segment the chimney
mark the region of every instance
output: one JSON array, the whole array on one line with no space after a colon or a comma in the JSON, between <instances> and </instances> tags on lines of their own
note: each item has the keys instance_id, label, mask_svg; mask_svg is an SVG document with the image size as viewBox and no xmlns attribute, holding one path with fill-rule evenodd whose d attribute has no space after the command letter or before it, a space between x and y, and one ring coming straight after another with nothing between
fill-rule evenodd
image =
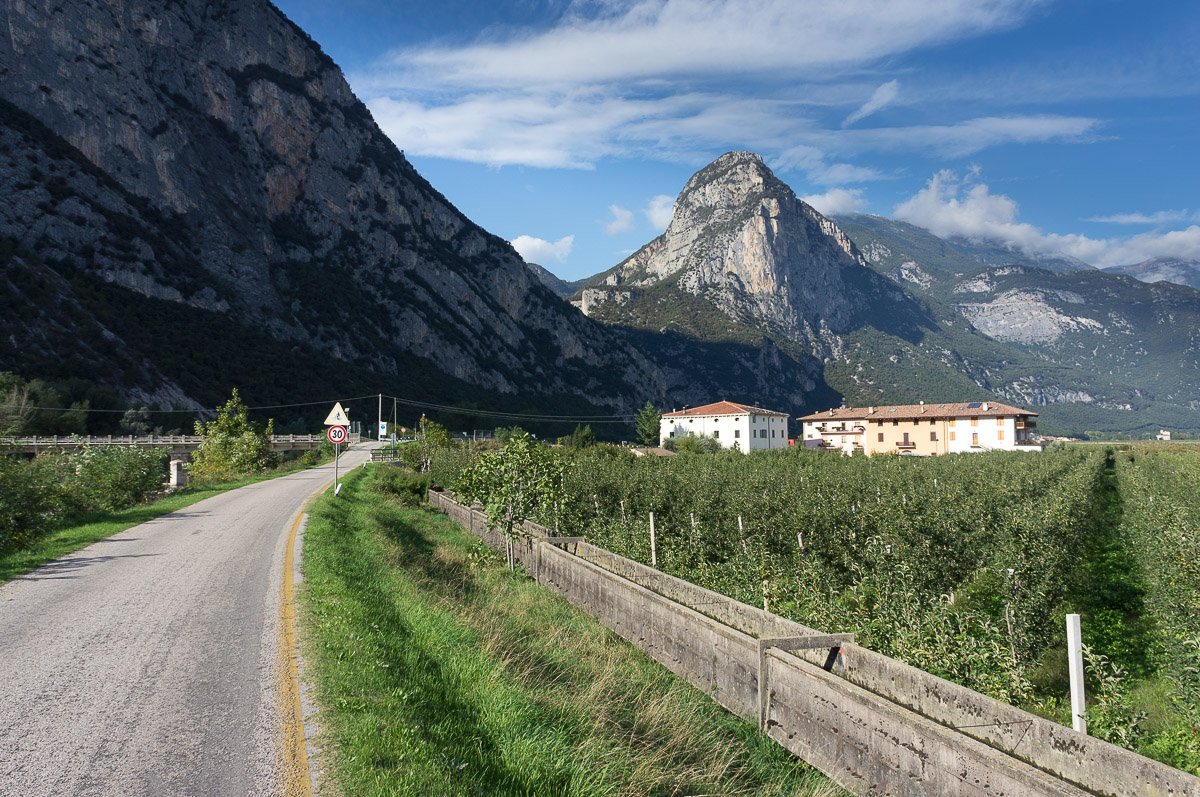
<instances>
[{"instance_id":1,"label":"chimney","mask_svg":"<svg viewBox=\"0 0 1200 797\"><path fill-rule=\"evenodd\" d=\"M926 412L925 403L922 399L919 403L920 405L920 411L923 415Z\"/></svg>"},{"instance_id":2,"label":"chimney","mask_svg":"<svg viewBox=\"0 0 1200 797\"><path fill-rule=\"evenodd\" d=\"M868 407L868 415L872 415L875 413L875 409L877 409L873 406L869 406L871 407Z\"/></svg>"},{"instance_id":3,"label":"chimney","mask_svg":"<svg viewBox=\"0 0 1200 797\"><path fill-rule=\"evenodd\" d=\"M983 412L988 412L989 410L989 404L985 402L985 403L982 404L982 408Z\"/></svg>"}]
</instances>

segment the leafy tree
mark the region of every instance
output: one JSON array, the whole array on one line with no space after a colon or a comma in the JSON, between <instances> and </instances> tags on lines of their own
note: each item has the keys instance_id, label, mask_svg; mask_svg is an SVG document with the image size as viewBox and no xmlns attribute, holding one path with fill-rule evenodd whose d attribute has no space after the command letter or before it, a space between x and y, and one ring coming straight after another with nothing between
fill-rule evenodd
<instances>
[{"instance_id":1,"label":"leafy tree","mask_svg":"<svg viewBox=\"0 0 1200 797\"><path fill-rule=\"evenodd\" d=\"M438 450L451 447L453 442L446 428L422 415L416 428L415 441L419 457L419 467L421 472L429 472L434 455Z\"/></svg>"},{"instance_id":2,"label":"leafy tree","mask_svg":"<svg viewBox=\"0 0 1200 797\"><path fill-rule=\"evenodd\" d=\"M238 390L234 387L230 400L218 410L217 418L207 423L196 421L195 433L205 438L193 456L188 469L191 476L198 481L222 481L270 469L278 464L279 457L270 450L270 439L274 429L274 419L268 421L265 427L258 427L249 420L247 407L240 398Z\"/></svg>"},{"instance_id":3,"label":"leafy tree","mask_svg":"<svg viewBox=\"0 0 1200 797\"><path fill-rule=\"evenodd\" d=\"M18 434L24 431L33 415L28 385L13 373L0 373L0 434Z\"/></svg>"},{"instance_id":4,"label":"leafy tree","mask_svg":"<svg viewBox=\"0 0 1200 797\"><path fill-rule=\"evenodd\" d=\"M587 448L596 444L596 437L590 425L577 425L570 435L559 437L557 441L559 445L572 449L582 449Z\"/></svg>"},{"instance_id":5,"label":"leafy tree","mask_svg":"<svg viewBox=\"0 0 1200 797\"><path fill-rule=\"evenodd\" d=\"M554 452L532 440L526 432L511 438L501 450L481 454L461 475L457 489L466 501L482 503L490 527L502 531L506 538L506 558L511 571L514 567L513 543L522 524L539 512L548 512L563 497L564 465Z\"/></svg>"},{"instance_id":6,"label":"leafy tree","mask_svg":"<svg viewBox=\"0 0 1200 797\"><path fill-rule=\"evenodd\" d=\"M120 422L120 429L131 435L146 435L155 433L148 408L144 406L138 409L130 408L124 414Z\"/></svg>"},{"instance_id":7,"label":"leafy tree","mask_svg":"<svg viewBox=\"0 0 1200 797\"><path fill-rule=\"evenodd\" d=\"M649 400L644 407L637 414L635 420L635 428L638 439L644 446L655 446L659 445L662 413Z\"/></svg>"}]
</instances>

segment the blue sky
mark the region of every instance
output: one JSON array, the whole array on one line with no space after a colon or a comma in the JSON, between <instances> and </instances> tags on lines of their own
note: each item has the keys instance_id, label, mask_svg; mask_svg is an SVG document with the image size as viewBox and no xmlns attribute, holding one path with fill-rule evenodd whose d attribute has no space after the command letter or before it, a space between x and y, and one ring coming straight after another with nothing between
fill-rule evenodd
<instances>
[{"instance_id":1,"label":"blue sky","mask_svg":"<svg viewBox=\"0 0 1200 797\"><path fill-rule=\"evenodd\" d=\"M1026 251L1070 255L1104 267L1166 255L1200 259L1200 4L1190 0L753 0L551 0L477 1L276 0L277 5L336 59L381 126L424 175L468 216L564 278L573 279L608 269L664 229L674 197L693 172L728 149L756 150L797 193L828 214L854 210L901 218L943 234L998 241Z\"/></svg>"}]
</instances>

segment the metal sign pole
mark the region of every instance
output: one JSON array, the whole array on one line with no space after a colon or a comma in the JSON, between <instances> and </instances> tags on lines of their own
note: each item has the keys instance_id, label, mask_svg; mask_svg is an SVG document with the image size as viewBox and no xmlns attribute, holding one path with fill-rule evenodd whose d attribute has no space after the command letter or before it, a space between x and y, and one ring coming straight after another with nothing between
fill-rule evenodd
<instances>
[{"instance_id":1,"label":"metal sign pole","mask_svg":"<svg viewBox=\"0 0 1200 797\"><path fill-rule=\"evenodd\" d=\"M335 496L339 494L340 489L339 478L339 467L340 445L341 444L335 443L335 463L334 476Z\"/></svg>"}]
</instances>

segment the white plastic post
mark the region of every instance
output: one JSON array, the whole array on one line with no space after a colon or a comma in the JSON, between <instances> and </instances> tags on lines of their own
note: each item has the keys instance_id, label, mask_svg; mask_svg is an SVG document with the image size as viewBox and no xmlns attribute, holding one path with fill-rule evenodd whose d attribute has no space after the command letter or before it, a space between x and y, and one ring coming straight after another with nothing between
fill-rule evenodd
<instances>
[{"instance_id":1,"label":"white plastic post","mask_svg":"<svg viewBox=\"0 0 1200 797\"><path fill-rule=\"evenodd\" d=\"M649 515L650 533L651 559L651 563L653 567L657 567L656 544L656 537L654 513L650 511Z\"/></svg>"},{"instance_id":2,"label":"white plastic post","mask_svg":"<svg viewBox=\"0 0 1200 797\"><path fill-rule=\"evenodd\" d=\"M1072 726L1076 732L1087 734L1083 661L1082 656L1080 614L1067 614L1066 618L1067 646L1069 667Z\"/></svg>"},{"instance_id":3,"label":"white plastic post","mask_svg":"<svg viewBox=\"0 0 1200 797\"><path fill-rule=\"evenodd\" d=\"M340 448L339 444L335 443L334 484L334 491L335 497L340 492L341 486L339 480L339 470Z\"/></svg>"}]
</instances>

